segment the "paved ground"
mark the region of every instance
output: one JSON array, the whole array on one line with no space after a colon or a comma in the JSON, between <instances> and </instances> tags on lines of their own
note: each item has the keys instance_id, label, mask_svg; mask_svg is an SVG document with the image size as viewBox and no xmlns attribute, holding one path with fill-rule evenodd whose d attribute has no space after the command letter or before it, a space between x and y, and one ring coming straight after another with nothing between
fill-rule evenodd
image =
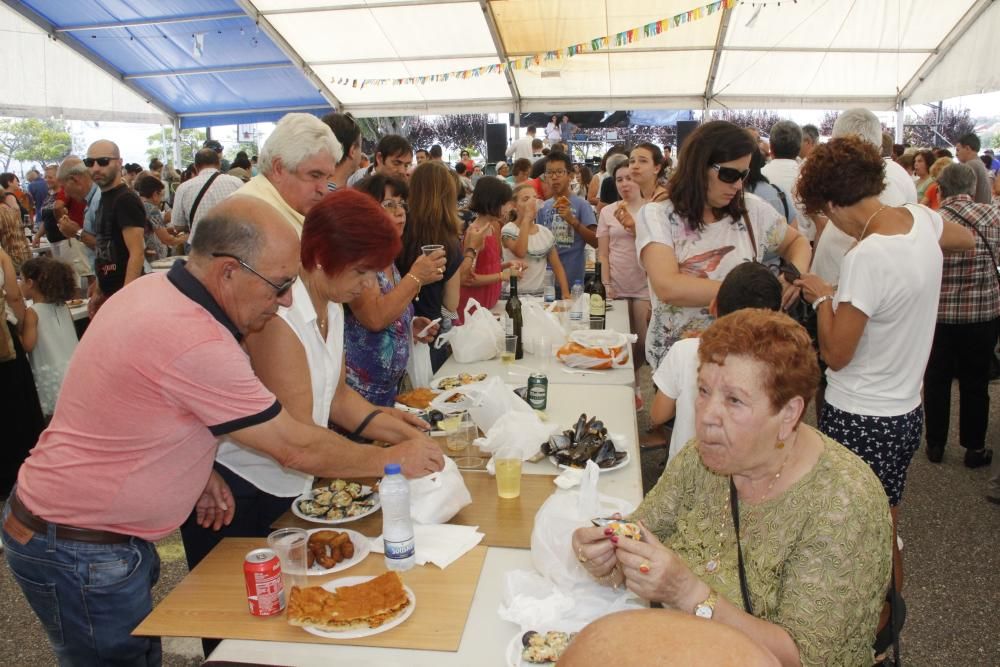
<instances>
[{"instance_id":1,"label":"paved ground","mask_svg":"<svg viewBox=\"0 0 1000 667\"><path fill-rule=\"evenodd\" d=\"M986 502L982 497L988 475L987 469L967 470L962 464L956 433L952 432L943 464L929 464L921 449L910 468L901 520L906 576L905 594L910 614L903 633L902 652L907 667L1000 667L1000 543L1000 507ZM4 562L0 572L0 663L25 667L53 665L55 660L40 627ZM187 572L178 533L158 544L163 563L161 580L154 594L160 600ZM164 665L172 667L201 664L201 642L189 640L166 641ZM649 489L662 470L664 451L643 454L644 485ZM991 386L992 414L989 441L1000 450L1000 384ZM644 374L643 387L647 402L651 391L648 372ZM645 425L645 415L640 412L640 421Z\"/></svg>"}]
</instances>

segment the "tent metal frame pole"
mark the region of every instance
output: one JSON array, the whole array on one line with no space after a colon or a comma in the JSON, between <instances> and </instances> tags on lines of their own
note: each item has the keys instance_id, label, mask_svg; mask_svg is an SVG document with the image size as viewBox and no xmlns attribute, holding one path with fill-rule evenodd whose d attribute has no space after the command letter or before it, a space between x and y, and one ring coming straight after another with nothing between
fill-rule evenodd
<instances>
[{"instance_id":1,"label":"tent metal frame pole","mask_svg":"<svg viewBox=\"0 0 1000 667\"><path fill-rule=\"evenodd\" d=\"M288 62L264 63L250 65L228 66L182 69L163 71L155 71L124 75L123 79L127 81L140 79L212 74L277 69L289 69L295 67L294 63Z\"/></svg>"},{"instance_id":2,"label":"tent metal frame pole","mask_svg":"<svg viewBox=\"0 0 1000 667\"><path fill-rule=\"evenodd\" d=\"M704 94L704 106L705 116L702 121L707 119L708 112L710 103L714 96L715 83L721 59L722 52L732 13L732 9L725 9L721 18L707 78Z\"/></svg>"},{"instance_id":3,"label":"tent metal frame pole","mask_svg":"<svg viewBox=\"0 0 1000 667\"><path fill-rule=\"evenodd\" d=\"M50 39L60 42L103 71L119 81L142 99L157 109L172 121L177 118L177 114L162 100L146 91L130 80L126 80L125 76L110 63L82 46L75 38L69 39L63 39L54 25L42 16L23 3L16 0L0 0L11 9L46 32Z\"/></svg>"},{"instance_id":4,"label":"tent metal frame pole","mask_svg":"<svg viewBox=\"0 0 1000 667\"><path fill-rule=\"evenodd\" d=\"M221 13L209 14L199 16L193 15L173 17L158 19L138 19L86 25L87 24L74 25L57 28L56 32L61 33L136 27L154 26L209 21L236 19L246 18L245 14L233 12L225 12Z\"/></svg>"},{"instance_id":5,"label":"tent metal frame pole","mask_svg":"<svg viewBox=\"0 0 1000 667\"><path fill-rule=\"evenodd\" d=\"M343 111L344 105L333 93L314 71L310 66L273 26L267 19L264 13L257 10L250 0L235 0L244 11L274 42L283 53L287 56L294 66L298 67L315 86L320 93L335 110Z\"/></svg>"},{"instance_id":6,"label":"tent metal frame pole","mask_svg":"<svg viewBox=\"0 0 1000 667\"><path fill-rule=\"evenodd\" d=\"M993 5L994 0L977 0L967 11L963 17L957 22L933 52L917 70L911 78L899 91L897 95L897 100L907 100L913 98L915 91L945 58L953 46L958 43L975 22Z\"/></svg>"},{"instance_id":7,"label":"tent metal frame pole","mask_svg":"<svg viewBox=\"0 0 1000 667\"><path fill-rule=\"evenodd\" d=\"M181 166L181 145L180 134L181 130L179 117L173 120L173 157L175 168L176 169Z\"/></svg>"},{"instance_id":8,"label":"tent metal frame pole","mask_svg":"<svg viewBox=\"0 0 1000 667\"><path fill-rule=\"evenodd\" d=\"M480 7L482 11L494 44L495 52L501 63L506 63L507 59L505 49L502 38L500 34L492 8L488 0L479 0ZM509 68L504 67L504 75L512 96L515 109L519 109L521 97L514 77ZM517 112L517 119L521 114Z\"/></svg>"},{"instance_id":9,"label":"tent metal frame pole","mask_svg":"<svg viewBox=\"0 0 1000 667\"><path fill-rule=\"evenodd\" d=\"M471 0L397 0L371 5L350 6L340 5L326 5L311 7L303 7L291 9L275 9L259 12L261 16L274 15L325 12L359 9L377 9L399 7L416 7L428 5L467 3ZM242 5L242 0L236 0Z\"/></svg>"},{"instance_id":10,"label":"tent metal frame pole","mask_svg":"<svg viewBox=\"0 0 1000 667\"><path fill-rule=\"evenodd\" d=\"M903 127L905 120L905 100L901 100L897 103L896 110L896 125L894 135L894 142L901 144L903 141Z\"/></svg>"}]
</instances>

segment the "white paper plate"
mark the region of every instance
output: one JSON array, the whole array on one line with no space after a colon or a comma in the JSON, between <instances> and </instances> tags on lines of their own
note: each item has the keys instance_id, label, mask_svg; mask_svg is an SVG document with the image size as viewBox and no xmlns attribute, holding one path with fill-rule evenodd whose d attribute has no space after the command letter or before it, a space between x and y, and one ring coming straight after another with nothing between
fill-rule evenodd
<instances>
[{"instance_id":1,"label":"white paper plate","mask_svg":"<svg viewBox=\"0 0 1000 667\"><path fill-rule=\"evenodd\" d=\"M355 552L352 558L343 560L332 568L323 568L316 562L312 568L307 568L307 575L313 576L326 575L342 571L347 569L359 563L367 557L371 551L371 547L369 538L355 531L344 529L337 532L343 532L348 534L350 539L354 546ZM315 533L324 530L330 530L325 528L317 528L306 531L310 536Z\"/></svg>"},{"instance_id":2,"label":"white paper plate","mask_svg":"<svg viewBox=\"0 0 1000 667\"><path fill-rule=\"evenodd\" d=\"M334 639L351 639L371 636L385 632L399 625L412 615L415 607L415 595L409 586L403 586L410 603L402 613L391 620L376 628L360 628L341 631L326 631L311 627L302 628L307 632L320 637ZM321 587L330 592L341 586L349 586L361 584L375 578L375 576L355 576L337 579L324 583Z\"/></svg>"},{"instance_id":3,"label":"white paper plate","mask_svg":"<svg viewBox=\"0 0 1000 667\"><path fill-rule=\"evenodd\" d=\"M337 525L352 522L372 514L381 508L380 499L376 491L376 501L374 506L367 511L359 515L342 519L330 519L314 517L308 515L300 511L297 506L299 500L313 499L313 492L309 491L295 498L291 505L291 510L294 515L300 518L310 522L328 525ZM366 493L372 488L364 485L362 488Z\"/></svg>"},{"instance_id":4,"label":"white paper plate","mask_svg":"<svg viewBox=\"0 0 1000 667\"><path fill-rule=\"evenodd\" d=\"M626 450L624 459L615 465L607 468L599 468L599 473L611 472L623 468L629 464L631 459L630 455ZM561 469L568 469L572 467L570 466L557 463L554 455L549 457L551 463ZM576 468L581 470L584 468Z\"/></svg>"}]
</instances>

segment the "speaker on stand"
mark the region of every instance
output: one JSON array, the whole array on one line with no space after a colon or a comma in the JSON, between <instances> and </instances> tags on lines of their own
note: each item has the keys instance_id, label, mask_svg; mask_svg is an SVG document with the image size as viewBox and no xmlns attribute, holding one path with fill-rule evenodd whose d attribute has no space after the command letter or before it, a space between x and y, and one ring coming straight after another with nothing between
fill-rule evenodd
<instances>
[{"instance_id":1,"label":"speaker on stand","mask_svg":"<svg viewBox=\"0 0 1000 667\"><path fill-rule=\"evenodd\" d=\"M505 154L507 146L507 126L502 123L489 123L486 127L487 159L487 163L494 163L505 160Z\"/></svg>"},{"instance_id":2,"label":"speaker on stand","mask_svg":"<svg viewBox=\"0 0 1000 667\"><path fill-rule=\"evenodd\" d=\"M677 121L677 153L682 149L687 138L695 129L699 125L699 121Z\"/></svg>"}]
</instances>

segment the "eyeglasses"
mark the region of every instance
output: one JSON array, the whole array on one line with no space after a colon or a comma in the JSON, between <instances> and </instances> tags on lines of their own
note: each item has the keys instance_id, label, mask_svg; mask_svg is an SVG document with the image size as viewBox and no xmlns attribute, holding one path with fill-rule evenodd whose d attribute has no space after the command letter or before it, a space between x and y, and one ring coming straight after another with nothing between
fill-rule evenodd
<instances>
[{"instance_id":1,"label":"eyeglasses","mask_svg":"<svg viewBox=\"0 0 1000 667\"><path fill-rule=\"evenodd\" d=\"M88 157L83 159L83 163L87 168L91 168L95 163L102 167L106 167L113 161L119 160L122 158L108 157L102 157L94 158Z\"/></svg>"},{"instance_id":2,"label":"eyeglasses","mask_svg":"<svg viewBox=\"0 0 1000 667\"><path fill-rule=\"evenodd\" d=\"M545 170L545 174L549 176L563 176L568 174L568 171L565 169L559 169L555 170Z\"/></svg>"},{"instance_id":3,"label":"eyeglasses","mask_svg":"<svg viewBox=\"0 0 1000 667\"><path fill-rule=\"evenodd\" d=\"M748 177L750 172L749 168L744 170L738 170L734 168L722 166L718 164L714 164L710 167L717 171L719 180L724 183L731 184L744 180Z\"/></svg>"},{"instance_id":4,"label":"eyeglasses","mask_svg":"<svg viewBox=\"0 0 1000 667\"><path fill-rule=\"evenodd\" d=\"M261 274L241 258L235 255L226 253L212 253L212 257L219 258L228 258L236 260L242 267L261 279L276 290L276 296L280 298L286 295L296 281L297 275L280 284L276 284Z\"/></svg>"},{"instance_id":5,"label":"eyeglasses","mask_svg":"<svg viewBox=\"0 0 1000 667\"><path fill-rule=\"evenodd\" d=\"M394 200L385 200L381 203L382 207L388 211L395 211L396 209L400 209L404 212L408 211L408 205L404 202L398 202Z\"/></svg>"}]
</instances>

